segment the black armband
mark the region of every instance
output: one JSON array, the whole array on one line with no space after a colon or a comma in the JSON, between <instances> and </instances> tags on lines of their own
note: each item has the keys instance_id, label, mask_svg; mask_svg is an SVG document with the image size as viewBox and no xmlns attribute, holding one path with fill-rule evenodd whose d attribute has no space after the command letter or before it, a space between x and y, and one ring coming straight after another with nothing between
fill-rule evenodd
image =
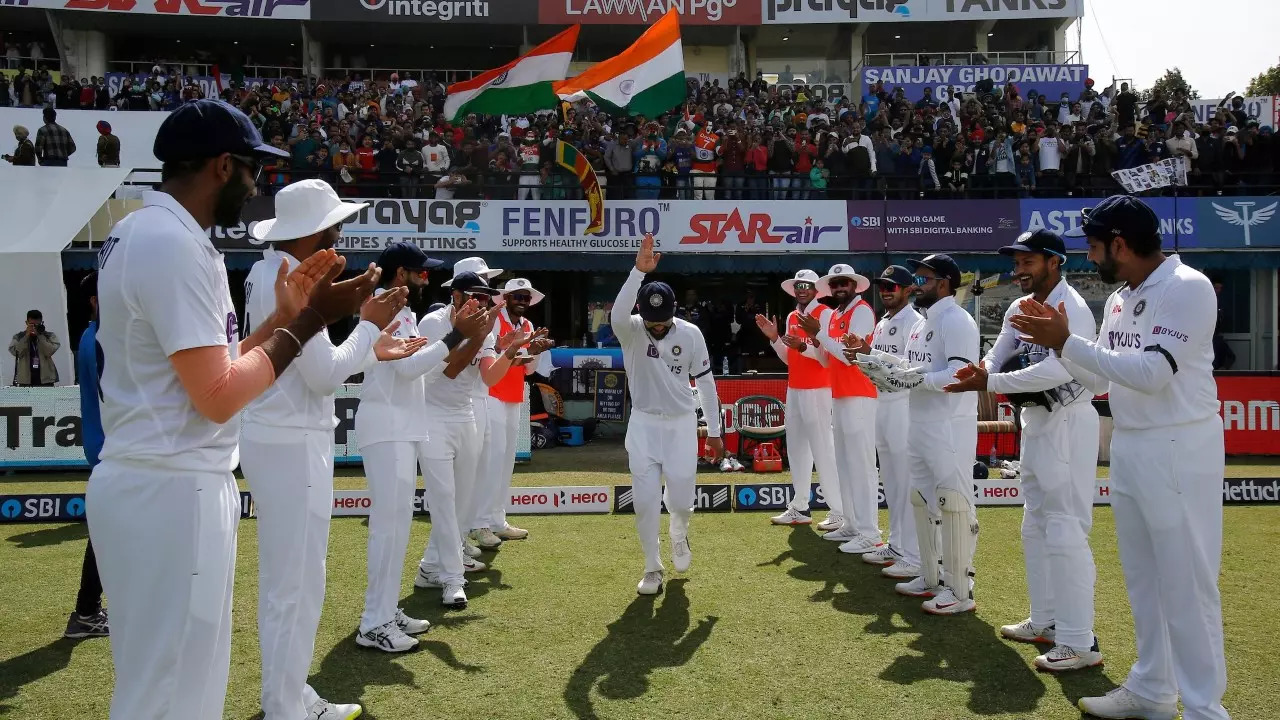
<instances>
[{"instance_id":1,"label":"black armband","mask_svg":"<svg viewBox=\"0 0 1280 720\"><path fill-rule=\"evenodd\" d=\"M465 340L465 337L461 332L456 329L452 329L442 339L448 349L453 350L454 349Z\"/></svg>"}]
</instances>

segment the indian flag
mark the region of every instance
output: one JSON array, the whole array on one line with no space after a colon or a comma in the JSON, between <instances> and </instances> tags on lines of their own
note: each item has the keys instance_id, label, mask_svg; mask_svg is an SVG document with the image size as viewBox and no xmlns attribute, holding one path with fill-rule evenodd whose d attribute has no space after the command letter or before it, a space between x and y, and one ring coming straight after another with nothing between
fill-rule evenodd
<instances>
[{"instance_id":1,"label":"indian flag","mask_svg":"<svg viewBox=\"0 0 1280 720\"><path fill-rule=\"evenodd\" d=\"M498 115L527 113L556 108L560 102L553 89L553 82L564 80L575 48L580 26L574 25L508 64L486 72L472 79L450 85L444 111L451 123L470 113L478 113Z\"/></svg>"},{"instance_id":2,"label":"indian flag","mask_svg":"<svg viewBox=\"0 0 1280 720\"><path fill-rule=\"evenodd\" d=\"M686 98L683 52L679 29L678 13L673 9L668 12L623 53L595 65L576 77L555 84L555 90L561 99L571 102L588 99L607 111L621 114L655 116L680 105Z\"/></svg>"}]
</instances>

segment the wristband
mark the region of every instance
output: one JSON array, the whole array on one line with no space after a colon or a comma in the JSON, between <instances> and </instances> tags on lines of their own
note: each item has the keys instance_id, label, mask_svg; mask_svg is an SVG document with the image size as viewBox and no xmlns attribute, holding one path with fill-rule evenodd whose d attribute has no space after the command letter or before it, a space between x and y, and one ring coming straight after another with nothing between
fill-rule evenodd
<instances>
[{"instance_id":1,"label":"wristband","mask_svg":"<svg viewBox=\"0 0 1280 720\"><path fill-rule=\"evenodd\" d=\"M442 339L448 349L451 350L455 349L465 338L463 334L456 329L451 329Z\"/></svg>"}]
</instances>

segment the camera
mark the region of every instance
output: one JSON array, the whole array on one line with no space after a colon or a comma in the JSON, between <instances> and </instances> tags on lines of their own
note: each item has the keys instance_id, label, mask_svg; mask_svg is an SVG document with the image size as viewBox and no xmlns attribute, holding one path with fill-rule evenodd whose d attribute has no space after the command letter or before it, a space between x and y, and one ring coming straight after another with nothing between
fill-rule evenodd
<instances>
[{"instance_id":1,"label":"camera","mask_svg":"<svg viewBox=\"0 0 1280 720\"><path fill-rule=\"evenodd\" d=\"M36 325L36 331L40 334L47 334L46 328L45 324L42 322Z\"/></svg>"}]
</instances>

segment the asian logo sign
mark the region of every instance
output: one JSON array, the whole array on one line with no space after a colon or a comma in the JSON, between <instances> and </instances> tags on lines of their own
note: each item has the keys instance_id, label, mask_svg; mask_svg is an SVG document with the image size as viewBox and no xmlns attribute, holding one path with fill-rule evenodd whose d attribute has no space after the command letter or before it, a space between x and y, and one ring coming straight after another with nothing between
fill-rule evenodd
<instances>
[{"instance_id":1,"label":"asian logo sign","mask_svg":"<svg viewBox=\"0 0 1280 720\"><path fill-rule=\"evenodd\" d=\"M70 10L127 13L139 15L176 15L222 17L235 17L290 20L307 20L311 18L311 0L17 0L16 5L53 10Z\"/></svg>"},{"instance_id":2,"label":"asian logo sign","mask_svg":"<svg viewBox=\"0 0 1280 720\"><path fill-rule=\"evenodd\" d=\"M762 0L763 24L797 24L866 22L916 22L970 20L994 20L1081 17L1083 13L1083 0Z\"/></svg>"}]
</instances>

